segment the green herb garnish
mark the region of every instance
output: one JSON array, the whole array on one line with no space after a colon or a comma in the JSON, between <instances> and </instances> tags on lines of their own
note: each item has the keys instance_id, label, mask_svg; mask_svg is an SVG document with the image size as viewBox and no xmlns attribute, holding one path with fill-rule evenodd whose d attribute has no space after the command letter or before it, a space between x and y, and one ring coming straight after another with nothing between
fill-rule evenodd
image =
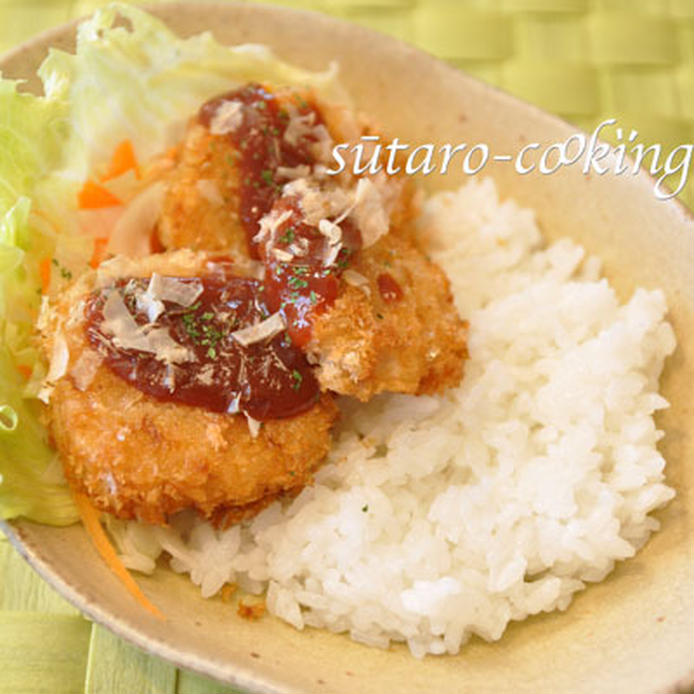
<instances>
[{"instance_id":1,"label":"green herb garnish","mask_svg":"<svg viewBox=\"0 0 694 694\"><path fill-rule=\"evenodd\" d=\"M200 332L197 327L196 318L193 313L185 313L182 317L184 328L187 334L196 342L200 336Z\"/></svg>"},{"instance_id":2,"label":"green herb garnish","mask_svg":"<svg viewBox=\"0 0 694 694\"><path fill-rule=\"evenodd\" d=\"M72 279L72 272L65 267L61 266L57 258L52 258L52 264L59 269L61 277L67 280Z\"/></svg>"},{"instance_id":3,"label":"green herb garnish","mask_svg":"<svg viewBox=\"0 0 694 694\"><path fill-rule=\"evenodd\" d=\"M266 184L270 186L274 186L275 184L273 171L266 169L261 171L261 177Z\"/></svg>"},{"instance_id":4,"label":"green herb garnish","mask_svg":"<svg viewBox=\"0 0 694 694\"><path fill-rule=\"evenodd\" d=\"M285 233L278 239L283 243L289 245L294 241L295 237L295 232L293 227L290 227L285 230Z\"/></svg>"},{"instance_id":5,"label":"green herb garnish","mask_svg":"<svg viewBox=\"0 0 694 694\"><path fill-rule=\"evenodd\" d=\"M302 289L308 287L308 281L295 276L291 276L287 281L288 285L294 289Z\"/></svg>"}]
</instances>

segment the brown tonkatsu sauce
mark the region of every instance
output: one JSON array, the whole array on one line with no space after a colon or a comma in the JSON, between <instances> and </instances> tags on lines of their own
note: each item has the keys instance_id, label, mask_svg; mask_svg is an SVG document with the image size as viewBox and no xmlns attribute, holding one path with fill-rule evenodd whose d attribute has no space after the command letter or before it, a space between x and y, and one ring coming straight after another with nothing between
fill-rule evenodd
<instances>
[{"instance_id":1,"label":"brown tonkatsu sauce","mask_svg":"<svg viewBox=\"0 0 694 694\"><path fill-rule=\"evenodd\" d=\"M104 292L92 293L85 310L87 336L113 372L142 391L162 401L174 401L218 412L242 412L259 421L296 415L308 410L319 398L319 386L301 349L309 342L314 319L334 303L338 295L340 276L362 244L361 233L349 219L327 220L338 228L337 238L329 239L317 226L307 223L297 196L282 195L282 185L278 182L277 167L313 166L316 162L310 147L317 141L310 128L323 124L318 109L296 94L282 101L263 86L253 83L207 101L199 110L198 121L210 129L218 110L233 103L240 104L238 122L220 137L226 140L240 175L240 216L251 258L261 259L265 268L264 281L226 275L184 279L180 282L199 282L204 290L194 304L185 309L170 302L147 330L165 328L176 344L189 349L195 358L171 364L152 352L120 348L102 328ZM231 335L235 330L254 325L278 311L283 318L287 329L274 337L243 347ZM137 307L136 294L146 290L148 279L123 279L106 291L118 291L136 322L142 326L149 323L147 315ZM259 239L260 220L270 212L282 218L269 240ZM285 137L292 117L310 125L293 138ZM399 288L392 278L385 291L379 277L379 287L387 300L398 299Z\"/></svg>"},{"instance_id":2,"label":"brown tonkatsu sauce","mask_svg":"<svg viewBox=\"0 0 694 694\"><path fill-rule=\"evenodd\" d=\"M307 344L311 336L311 327L315 317L332 305L337 298L339 286L339 277L348 265L353 253L361 248L361 236L357 228L348 220L340 222L341 236L339 247L331 264L325 265L326 255L331 251L326 239L315 226L306 224L297 199L291 196L280 198L272 210L279 215L287 211L292 215L277 228L272 248L264 258L266 269L265 281L267 302L272 311L281 311L285 318L290 336L295 344L301 347ZM288 261L282 261L274 253L273 248L281 252L290 252L294 248L302 252Z\"/></svg>"},{"instance_id":3,"label":"brown tonkatsu sauce","mask_svg":"<svg viewBox=\"0 0 694 694\"><path fill-rule=\"evenodd\" d=\"M314 159L310 151L310 145L314 141L309 134L291 145L284 136L290 121L289 112L279 104L276 96L259 84L251 83L241 88L211 99L200 108L198 119L202 125L209 127L218 109L226 102L237 102L242 104L240 124L226 135L241 156L237 164L240 174L240 218L246 234L250 255L255 258L259 258L257 245L253 240L259 229L259 221L271 208L281 191L281 186L277 180L276 171L279 166L290 167L314 164ZM294 105L300 116L312 116L315 125L321 122L319 111L300 97L294 96Z\"/></svg>"},{"instance_id":4,"label":"brown tonkatsu sauce","mask_svg":"<svg viewBox=\"0 0 694 694\"><path fill-rule=\"evenodd\" d=\"M250 257L263 259L266 269L265 283L267 304L271 311L280 311L285 318L290 336L295 345L303 347L310 341L311 326L316 316L333 304L338 295L339 277L348 264L353 253L361 248L361 236L357 228L347 219L340 221L341 237L339 248L332 261L326 264L329 250L326 239L315 226L306 223L297 198L291 196L282 197L276 174L278 167L311 166L316 162L309 148L316 139L309 133L288 144L285 135L291 117L273 93L257 83L249 85L210 100L200 108L199 121L209 128L219 108L230 101L242 104L240 124L225 136L239 153L241 221L245 229ZM259 230L259 220L272 210L279 216L287 210L292 214L276 230L270 247L254 240ZM297 95L291 97L298 118L309 118L314 126L321 124L323 119L316 107ZM282 252L293 256L291 260L281 260Z\"/></svg>"},{"instance_id":5,"label":"brown tonkatsu sauce","mask_svg":"<svg viewBox=\"0 0 694 694\"><path fill-rule=\"evenodd\" d=\"M302 352L294 347L285 330L269 339L243 346L232 335L233 331L258 323L270 315L263 299L262 285L258 280L230 276L177 279L183 283L199 283L203 290L191 306L186 307L164 300L165 309L152 323L137 305L137 294L146 291L148 279L120 279L114 286L94 292L88 298L85 309L86 331L89 341L102 355L107 366L117 375L141 391L158 399L201 407L214 412L244 413L259 421L297 415L309 409L319 397L318 384ZM117 291L137 324L149 330L165 328L176 343L188 349L193 358L168 364L151 352L117 347L114 337L103 329L103 309L107 291Z\"/></svg>"},{"instance_id":6,"label":"brown tonkatsu sauce","mask_svg":"<svg viewBox=\"0 0 694 694\"><path fill-rule=\"evenodd\" d=\"M403 292L400 286L390 273L380 273L377 278L377 283L379 290L379 292L385 302L390 303L398 301L403 298Z\"/></svg>"}]
</instances>

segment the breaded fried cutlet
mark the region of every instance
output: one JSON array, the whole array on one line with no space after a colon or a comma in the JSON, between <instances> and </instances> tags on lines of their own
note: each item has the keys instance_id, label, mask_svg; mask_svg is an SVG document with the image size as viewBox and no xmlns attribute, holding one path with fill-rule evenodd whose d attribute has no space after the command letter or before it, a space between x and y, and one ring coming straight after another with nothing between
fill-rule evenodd
<instances>
[{"instance_id":1,"label":"breaded fried cutlet","mask_svg":"<svg viewBox=\"0 0 694 694\"><path fill-rule=\"evenodd\" d=\"M286 93L274 101L272 93L258 89L246 92L242 90L211 101L189 126L178 162L167 178L168 193L158 228L161 242L166 248L226 249L265 261L267 285L272 286L281 275L287 283L273 309L284 311L292 339L305 350L315 368L321 389L366 400L382 391L421 394L439 393L460 382L466 355L466 324L457 315L447 280L441 269L427 258L409 232L408 219L414 214L411 196L402 180L325 177L315 156L316 139L310 126L323 123L320 107L314 103L292 112L291 119L272 136L272 119L264 120L272 103L280 110L294 98ZM287 136L297 118L301 137L291 142L289 163L282 158ZM235 115L238 130L215 127L215 114L221 112L230 122ZM256 218L250 221L241 208L246 197L257 202ZM260 176L244 158L252 144L259 158ZM258 104L263 106L258 133L248 124L258 117ZM333 288L325 288L331 273L335 280ZM323 125L320 136L332 135ZM366 190L359 205L353 201ZM322 290L332 293L329 299L321 295ZM321 273L327 278L321 285Z\"/></svg>"},{"instance_id":2,"label":"breaded fried cutlet","mask_svg":"<svg viewBox=\"0 0 694 694\"><path fill-rule=\"evenodd\" d=\"M47 409L47 423L70 485L87 495L95 506L120 518L164 524L170 515L189 508L218 524L227 524L255 514L280 494L297 492L308 482L331 446L331 427L338 413L330 395L323 394L310 402L299 414L260 422L239 413L220 412L156 397L138 388L108 365L107 351L96 349L85 320L95 293L109 291L126 277L131 284L159 273L163 277L196 278L210 271L210 258L207 254L182 251L150 256L141 260L116 259L81 277L45 307L40 323L43 347L50 360L62 360L67 349L67 362L53 382ZM192 332L212 324L199 299L191 306L178 310L190 317L197 310L202 322L183 319L183 325ZM196 338L197 355L214 349L219 360L226 335L208 348L204 338ZM181 370L188 362L175 362L167 365ZM241 274L245 265L231 266ZM164 315L172 309L168 300ZM136 361L138 369L147 365Z\"/></svg>"},{"instance_id":3,"label":"breaded fried cutlet","mask_svg":"<svg viewBox=\"0 0 694 694\"><path fill-rule=\"evenodd\" d=\"M456 314L448 280L441 269L427 258L408 240L388 233L365 251L355 254L334 305L317 317L312 329L312 337L305 349L311 362L317 365L317 377L323 389L352 396L364 401L383 391L416 394L439 393L460 381L467 356L466 339L467 326Z\"/></svg>"},{"instance_id":4,"label":"breaded fried cutlet","mask_svg":"<svg viewBox=\"0 0 694 694\"><path fill-rule=\"evenodd\" d=\"M188 248L193 250L220 251L247 254L245 234L241 231L239 216L239 173L234 154L221 142L222 138L212 135L208 129L197 123L192 123L187 130L185 140L177 155L176 165L165 179L166 186L161 215L157 230L159 243L166 249ZM228 229L236 229L235 233L230 234Z\"/></svg>"}]
</instances>

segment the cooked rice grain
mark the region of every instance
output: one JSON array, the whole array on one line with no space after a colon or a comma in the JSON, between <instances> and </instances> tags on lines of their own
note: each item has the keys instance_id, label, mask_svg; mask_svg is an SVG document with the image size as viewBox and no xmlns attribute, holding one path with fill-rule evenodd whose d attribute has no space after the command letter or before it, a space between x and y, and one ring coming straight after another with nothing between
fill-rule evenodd
<instances>
[{"instance_id":1,"label":"cooked rice grain","mask_svg":"<svg viewBox=\"0 0 694 694\"><path fill-rule=\"evenodd\" d=\"M491 181L435 195L425 202L421 223L435 259L448 271L461 314L470 321L469 360L463 385L441 397L380 396L366 405L343 400L343 419L328 464L318 472L316 483L287 505L274 504L249 523L221 532L184 513L167 529L113 521L110 525L129 567L150 572L159 553L168 551L174 571L188 572L207 598L231 581L252 592L266 591L269 611L300 629L308 625L350 634L357 641L385 648L393 641L406 641L413 655L456 653L473 633L487 640L500 639L509 621L569 606L574 592L608 575L616 561L632 557L660 524L648 514L670 500L675 492L665 484L653 413L668 404L657 392L663 361L676 347L662 292L639 290L621 307L608 281L599 278L599 263L568 239L545 247L532 213L509 202L500 204Z\"/></svg>"}]
</instances>

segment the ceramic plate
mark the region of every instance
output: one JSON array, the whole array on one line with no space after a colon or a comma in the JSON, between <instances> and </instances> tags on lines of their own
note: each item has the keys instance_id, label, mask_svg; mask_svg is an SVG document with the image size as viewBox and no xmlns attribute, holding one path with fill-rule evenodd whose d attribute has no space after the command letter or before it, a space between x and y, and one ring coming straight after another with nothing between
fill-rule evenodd
<instances>
[{"instance_id":1,"label":"ceramic plate","mask_svg":"<svg viewBox=\"0 0 694 694\"><path fill-rule=\"evenodd\" d=\"M300 632L272 617L253 622L240 619L231 605L201 599L195 586L166 569L138 579L146 594L169 616L165 624L152 618L137 605L99 559L81 526L58 529L20 521L7 528L15 544L40 574L86 614L142 648L180 665L257 692L359 694L376 692L496 694L545 692L650 694L685 691L693 685L692 654L694 647L694 488L692 398L694 351L694 232L691 216L675 201L657 202L648 177L583 176L579 167L569 167L552 176L514 174L512 167L500 164L484 171L494 176L502 194L535 209L547 237L570 236L604 259L606 272L624 299L636 285L665 288L679 345L676 355L668 361L661 387L672 405L657 422L668 433L661 449L668 460L667 477L679 494L658 516L663 527L634 559L620 564L607 580L578 594L567 612L535 617L510 626L500 642L490 643L474 638L457 657L412 658L404 646L382 651L353 643L346 637L309 629ZM364 111L373 115L387 133L398 135L404 142L492 142L496 151L515 152L526 142L559 143L574 131L568 124L476 81L414 48L356 26L317 15L261 6L184 4L157 6L154 12L185 36L211 27L218 40L228 43L259 42L272 46L281 57L309 68L324 68L331 59L339 61L343 82ZM0 65L6 77L32 77L48 46L70 47L75 26L50 31L7 55ZM427 178L429 188L452 188L463 181L453 174Z\"/></svg>"}]
</instances>

